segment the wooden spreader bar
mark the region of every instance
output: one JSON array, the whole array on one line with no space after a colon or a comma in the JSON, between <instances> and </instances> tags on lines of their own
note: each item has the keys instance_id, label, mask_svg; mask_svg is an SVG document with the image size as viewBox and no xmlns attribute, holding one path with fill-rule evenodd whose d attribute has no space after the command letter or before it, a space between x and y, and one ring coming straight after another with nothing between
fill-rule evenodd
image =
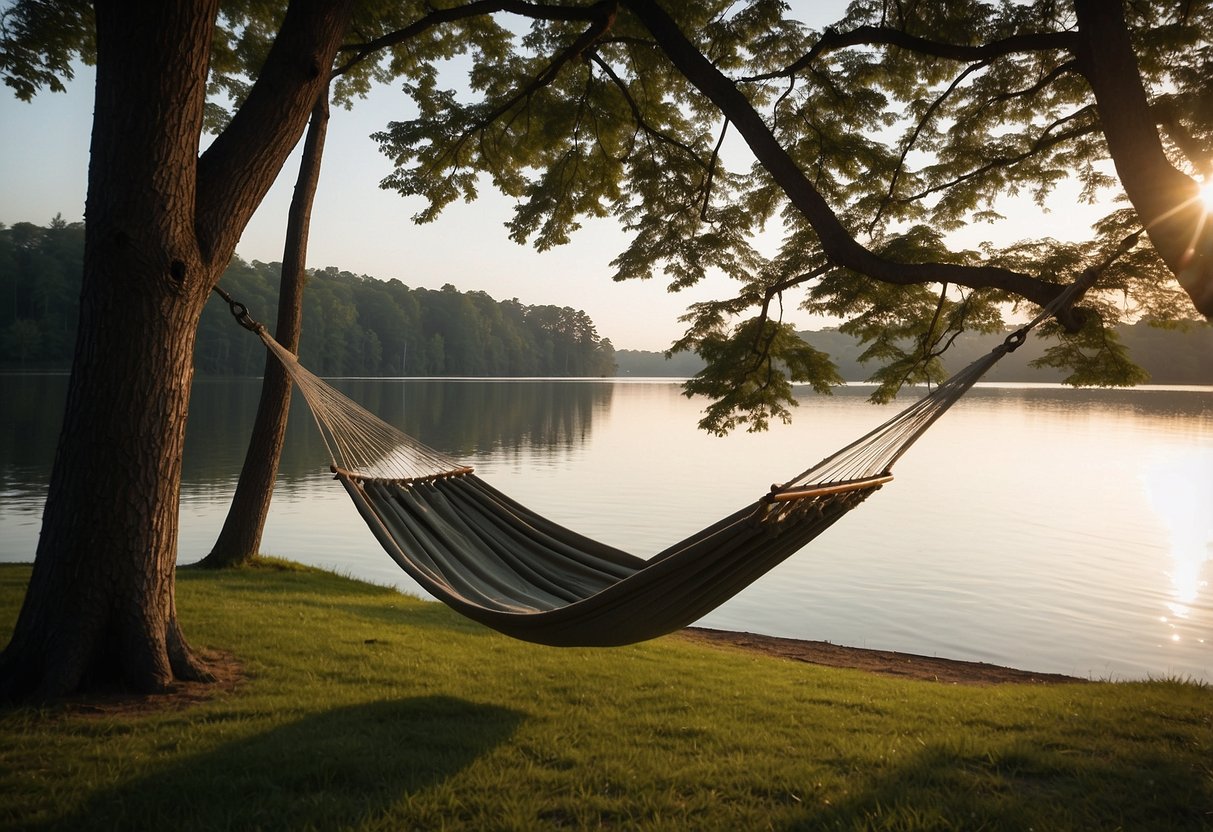
<instances>
[{"instance_id":1,"label":"wooden spreader bar","mask_svg":"<svg viewBox=\"0 0 1213 832\"><path fill-rule=\"evenodd\" d=\"M468 466L464 466L459 468L423 476L404 478L391 478L386 481L404 484L410 484L426 482L473 473L475 468ZM361 482L367 479L377 480L381 478L369 477L364 474L339 467L335 465L330 465L330 471L338 477L343 476L354 482Z\"/></svg>"},{"instance_id":2,"label":"wooden spreader bar","mask_svg":"<svg viewBox=\"0 0 1213 832\"><path fill-rule=\"evenodd\" d=\"M894 479L892 474L882 474L876 476L833 483L784 489L777 485L773 485L769 496L770 500L780 502L796 500L866 489L875 486L879 486Z\"/></svg>"}]
</instances>

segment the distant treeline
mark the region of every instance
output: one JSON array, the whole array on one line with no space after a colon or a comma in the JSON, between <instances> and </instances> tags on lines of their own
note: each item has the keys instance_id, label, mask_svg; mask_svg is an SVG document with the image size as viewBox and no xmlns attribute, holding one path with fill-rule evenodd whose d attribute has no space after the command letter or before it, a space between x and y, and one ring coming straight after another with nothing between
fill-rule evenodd
<instances>
[{"instance_id":1,"label":"distant treeline","mask_svg":"<svg viewBox=\"0 0 1213 832\"><path fill-rule=\"evenodd\" d=\"M351 274L331 267L311 274L305 294L301 358L310 369L321 375L491 376L692 376L704 366L697 355L682 353L667 361L661 353L614 349L584 312L565 307L524 305L516 300L498 301L482 292L461 293L449 285L435 291ZM55 219L46 227L23 222L0 228L0 369L62 369L70 365L77 321L84 238L83 225ZM1201 324L1183 332L1138 324L1116 329L1133 359L1149 372L1151 382L1169 384L1213 384L1213 327ZM217 375L259 375L265 362L260 342L235 324L217 297L202 314L195 363L200 372ZM276 317L279 265L234 260L221 283L268 326ZM858 361L861 345L836 329L800 333L815 347L829 353L847 381L866 381L874 369ZM1048 344L1032 337L1022 348L995 367L986 377L989 381L1059 381L1065 373L1027 366ZM943 358L950 370L958 369L994 346L998 337L965 332Z\"/></svg>"},{"instance_id":2,"label":"distant treeline","mask_svg":"<svg viewBox=\"0 0 1213 832\"><path fill-rule=\"evenodd\" d=\"M582 311L549 305L529 306L514 300L498 301L482 292L461 293L448 285L436 290L408 287L397 280L383 281L330 268L311 273L305 293L301 360L320 375L500 376L607 376L615 373L614 350L609 340L598 337L593 321ZM65 368L70 364L77 321L83 250L83 225L55 219L47 228L24 222L0 228L0 368ZM257 375L263 370L265 354L260 342L234 323L225 305L216 298L203 313L196 350L196 368L206 374ZM277 307L279 265L236 260L228 267L221 284L272 329Z\"/></svg>"},{"instance_id":3,"label":"distant treeline","mask_svg":"<svg viewBox=\"0 0 1213 832\"><path fill-rule=\"evenodd\" d=\"M1117 326L1116 332L1128 349L1131 358L1150 374L1150 383L1213 385L1213 327L1201 324L1181 331L1140 324ZM703 368L703 361L693 354L681 353L667 361L661 353L619 349L615 354L620 376L650 376L689 377ZM873 374L874 366L858 361L863 349L857 340L835 329L800 332L801 336L816 348L829 354L846 381L863 382ZM1029 366L1029 362L1042 355L1051 343L1039 338L1029 338L1022 347L996 365L983 379L996 382L1059 382L1067 374L1051 368L1039 369ZM998 345L1001 336L977 333L963 333L943 356L944 365L953 373Z\"/></svg>"}]
</instances>

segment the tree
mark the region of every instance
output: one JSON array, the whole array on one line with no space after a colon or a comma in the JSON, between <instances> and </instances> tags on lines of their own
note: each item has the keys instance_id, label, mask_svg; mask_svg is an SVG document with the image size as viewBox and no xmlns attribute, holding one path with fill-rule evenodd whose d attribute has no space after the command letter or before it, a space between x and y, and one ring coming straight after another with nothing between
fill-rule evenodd
<instances>
[{"instance_id":1,"label":"tree","mask_svg":"<svg viewBox=\"0 0 1213 832\"><path fill-rule=\"evenodd\" d=\"M246 455L229 512L211 552L200 562L203 567L218 568L244 564L257 556L270 506L289 415L292 382L275 359L267 355L258 408ZM452 41L423 37L436 26L481 14L480 9L432 10L400 29L393 29L405 4L397 4L396 14L363 3L352 27L361 33L389 29L390 34L352 50L354 55L331 72L338 82L339 99L348 106L353 97L366 91L370 79L382 81L417 64L416 52L431 60L450 56ZM301 333L308 238L312 206L319 181L329 116L329 86L325 87L317 101L304 145L286 231L275 339L289 350L297 354ZM260 27L249 25L259 17L229 20L227 48L220 51L228 60L210 87L240 96L246 87L241 79L254 76L270 44ZM368 362L378 365L384 347L375 332L366 332L357 351L363 359L359 372L371 372ZM212 122L217 125L225 123L228 114L212 103ZM384 54L393 57L389 67L382 66ZM264 16L265 8L253 11Z\"/></svg>"},{"instance_id":2,"label":"tree","mask_svg":"<svg viewBox=\"0 0 1213 832\"><path fill-rule=\"evenodd\" d=\"M26 359L53 364L62 362L69 353L75 330L76 306L83 253L83 224L66 222L58 215L45 228L26 222L15 223L11 228L0 227L0 331L6 331L10 337L0 338L0 360L24 365Z\"/></svg>"},{"instance_id":3,"label":"tree","mask_svg":"<svg viewBox=\"0 0 1213 832\"><path fill-rule=\"evenodd\" d=\"M273 355L266 355L258 407L245 458L228 513L212 549L200 562L202 567L221 568L247 563L259 554L261 538L268 515L286 433L293 382ZM322 90L311 115L289 213L281 274L275 340L293 353L298 353L302 325L303 293L306 276L307 235L310 229L310 214L318 183L329 114L329 89L327 84Z\"/></svg>"},{"instance_id":4,"label":"tree","mask_svg":"<svg viewBox=\"0 0 1213 832\"><path fill-rule=\"evenodd\" d=\"M208 60L219 7L217 0L131 4L100 1L95 6L97 84L88 184L84 273L78 332L66 407L32 577L13 635L0 660L0 697L50 697L113 681L135 690L160 690L176 678L205 678L207 669L190 648L176 620L174 578L181 453L192 372L192 353L198 318L243 229L303 131L349 20L350 3L297 0L286 9L261 72L229 124L200 155ZM38 14L58 14L65 8L22 3L7 12L3 72L36 80L39 66L10 45L25 32L38 30Z\"/></svg>"},{"instance_id":5,"label":"tree","mask_svg":"<svg viewBox=\"0 0 1213 832\"><path fill-rule=\"evenodd\" d=\"M800 288L805 310L844 318L843 329L864 339L884 399L904 383L939 377L939 355L962 329L999 330L1007 307L1045 304L1081 271L1094 269L1100 278L1081 309L1048 330L1060 341L1042 361L1075 368L1074 383L1125 384L1142 378L1109 327L1124 317L1169 324L1213 315L1213 229L1196 177L1210 175L1213 111L1208 93L1213 13L1209 5L1088 1L993 4L962 0L925 4L859 0L836 25L814 32L790 17L778 0L664 5L652 0L620 0L551 13L519 38L499 31L477 51L468 90L439 89L433 72L412 85L420 116L391 125L377 137L398 166L383 185L428 201L414 219L428 222L455 198L473 198L484 176L517 203L509 234L542 249L568 242L582 216L619 216L633 240L614 262L617 279L648 278L661 269L677 291L716 271L737 279L736 295L690 307L687 333L671 350L696 350L710 365L687 389L716 399L701 424L716 432L788 415L790 378L826 391L837 378L829 360L793 337L780 312L785 294ZM999 198L1027 193L1043 206L1067 179L1080 183L1084 199L1118 206L1108 213L1085 244L1064 244L1043 236L963 250L949 245L948 232L988 221L997 240ZM780 223L784 240L770 253L754 245L768 223ZM747 152L725 142L732 130L740 134Z\"/></svg>"}]
</instances>

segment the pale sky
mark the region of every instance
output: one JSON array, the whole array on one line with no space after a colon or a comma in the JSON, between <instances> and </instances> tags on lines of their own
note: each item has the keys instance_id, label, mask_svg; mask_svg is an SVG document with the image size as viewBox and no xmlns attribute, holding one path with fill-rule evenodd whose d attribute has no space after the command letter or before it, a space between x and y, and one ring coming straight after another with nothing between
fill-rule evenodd
<instances>
[{"instance_id":1,"label":"pale sky","mask_svg":"<svg viewBox=\"0 0 1213 832\"><path fill-rule=\"evenodd\" d=\"M436 223L417 227L409 219L422 205L420 198L405 198L377 186L393 167L369 135L409 113L408 97L393 87L380 87L349 111L333 107L309 241L308 268L336 267L382 279L397 278L410 287L437 288L448 282L461 290L482 290L498 300L516 298L527 304L555 304L584 310L617 349L665 350L684 330L678 318L692 302L731 295L731 281L720 277L676 294L667 293L664 280L612 282L610 262L626 245L627 237L613 220L588 221L568 245L541 254L508 240L503 224L511 215L511 204L486 187L474 204L451 204ZM0 222L10 225L21 220L44 225L60 212L68 222L83 219L92 105L92 70L85 67L64 94L41 93L28 105L0 89ZM236 254L247 260L281 261L286 216L297 168L297 154L284 167L278 180L243 235ZM1064 210L1049 217L1050 232L1057 237L1082 235L1088 226L1074 211ZM845 4L840 0L808 3L814 26L835 19ZM795 310L789 297L784 318L800 328L815 328L826 322ZM1033 224L1040 212L1027 206L1020 221ZM1016 236L1036 236L1031 228ZM1073 226L1070 235L1058 223ZM272 317L269 309L256 314Z\"/></svg>"},{"instance_id":2,"label":"pale sky","mask_svg":"<svg viewBox=\"0 0 1213 832\"><path fill-rule=\"evenodd\" d=\"M613 221L590 221L569 245L542 254L508 240L503 224L511 215L510 203L487 187L475 204L453 203L435 223L417 227L410 219L423 203L377 187L393 167L369 135L408 113L405 94L384 86L349 111L335 107L332 112L321 179L312 216L308 262L310 268L334 267L383 279L397 278L411 287L437 288L449 282L461 290L482 290L500 300L516 297L526 304L553 304L586 310L603 337L609 337L617 348L664 350L683 330L677 319L690 302L713 296L704 290L668 295L661 281L613 283L609 263L623 248L627 238ZM29 105L0 92L0 222L10 225L23 220L44 225L60 212L68 222L83 219L92 106L92 70L85 67L64 94L41 93ZM279 261L298 157L294 154L243 235L236 254L247 260Z\"/></svg>"}]
</instances>

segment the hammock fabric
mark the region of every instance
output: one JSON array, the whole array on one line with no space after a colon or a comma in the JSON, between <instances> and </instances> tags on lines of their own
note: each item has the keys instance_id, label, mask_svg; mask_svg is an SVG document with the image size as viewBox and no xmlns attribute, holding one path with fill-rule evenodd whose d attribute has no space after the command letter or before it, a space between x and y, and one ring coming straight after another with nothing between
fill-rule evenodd
<instances>
[{"instance_id":1,"label":"hammock fabric","mask_svg":"<svg viewBox=\"0 0 1213 832\"><path fill-rule=\"evenodd\" d=\"M299 387L329 448L333 469L373 534L396 563L427 592L469 618L515 638L555 646L612 646L638 642L677 630L699 619L785 560L892 479L891 467L919 436L1003 356L1021 344L1029 330L1084 289L1079 280L1038 316L993 350L876 429L716 523L646 560L590 539L543 518L485 483L467 467L387 424L309 372L237 303L226 297L241 324L257 333Z\"/></svg>"}]
</instances>

